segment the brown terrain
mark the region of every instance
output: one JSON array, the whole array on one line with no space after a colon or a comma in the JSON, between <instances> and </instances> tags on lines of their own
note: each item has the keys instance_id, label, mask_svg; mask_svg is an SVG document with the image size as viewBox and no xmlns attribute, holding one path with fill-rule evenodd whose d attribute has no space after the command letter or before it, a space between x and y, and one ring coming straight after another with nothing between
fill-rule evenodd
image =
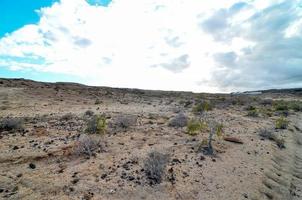
<instances>
[{"instance_id":1,"label":"brown terrain","mask_svg":"<svg viewBox=\"0 0 302 200\"><path fill-rule=\"evenodd\" d=\"M302 199L302 90L277 90L265 91L261 94L198 94L187 92L172 92L94 87L71 83L43 83L20 79L0 79L0 199L100 199L105 200L126 199L167 200L171 199L190 200L220 200L263 199L295 200ZM211 150L209 142L212 134Z\"/></svg>"}]
</instances>

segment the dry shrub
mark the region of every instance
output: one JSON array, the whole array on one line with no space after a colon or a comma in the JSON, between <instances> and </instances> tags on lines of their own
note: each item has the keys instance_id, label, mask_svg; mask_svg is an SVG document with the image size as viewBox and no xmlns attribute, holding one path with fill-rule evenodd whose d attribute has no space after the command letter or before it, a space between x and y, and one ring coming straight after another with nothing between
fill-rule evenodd
<instances>
[{"instance_id":1,"label":"dry shrub","mask_svg":"<svg viewBox=\"0 0 302 200\"><path fill-rule=\"evenodd\" d=\"M102 150L101 146L100 141L98 138L83 134L79 137L79 138L74 148L74 151L75 155L81 156L82 155L90 157L96 154L94 153Z\"/></svg>"},{"instance_id":2,"label":"dry shrub","mask_svg":"<svg viewBox=\"0 0 302 200\"><path fill-rule=\"evenodd\" d=\"M158 184L161 183L162 180L164 175L166 166L168 161L168 156L166 155L155 151L155 152L150 152L144 163L144 167L145 173L150 185Z\"/></svg>"},{"instance_id":3,"label":"dry shrub","mask_svg":"<svg viewBox=\"0 0 302 200\"><path fill-rule=\"evenodd\" d=\"M172 118L169 123L169 126L174 127L182 127L186 126L188 122L188 118L187 117L184 113L179 113L179 114Z\"/></svg>"},{"instance_id":4,"label":"dry shrub","mask_svg":"<svg viewBox=\"0 0 302 200\"><path fill-rule=\"evenodd\" d=\"M23 130L23 123L24 123L22 119L16 118L5 118L0 121L0 131L11 131L9 132L15 131L19 131Z\"/></svg>"}]
</instances>

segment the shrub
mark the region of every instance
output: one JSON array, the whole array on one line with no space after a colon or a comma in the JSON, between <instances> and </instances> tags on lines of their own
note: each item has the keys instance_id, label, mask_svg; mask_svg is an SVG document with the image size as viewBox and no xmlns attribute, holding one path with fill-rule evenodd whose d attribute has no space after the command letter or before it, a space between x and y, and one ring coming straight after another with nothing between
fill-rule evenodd
<instances>
[{"instance_id":1,"label":"shrub","mask_svg":"<svg viewBox=\"0 0 302 200\"><path fill-rule=\"evenodd\" d=\"M260 101L260 105L261 104L265 106L269 106L273 105L273 100L271 99L263 99Z\"/></svg>"},{"instance_id":2,"label":"shrub","mask_svg":"<svg viewBox=\"0 0 302 200\"><path fill-rule=\"evenodd\" d=\"M95 105L98 105L102 103L102 101L98 99L95 100Z\"/></svg>"},{"instance_id":3,"label":"shrub","mask_svg":"<svg viewBox=\"0 0 302 200\"><path fill-rule=\"evenodd\" d=\"M121 116L117 116L113 122L113 124L112 125L117 128L127 129L128 128L132 126L136 125L137 121L137 116L131 115L119 115Z\"/></svg>"},{"instance_id":4,"label":"shrub","mask_svg":"<svg viewBox=\"0 0 302 200\"><path fill-rule=\"evenodd\" d=\"M281 138L280 138L275 134L271 131L267 129L260 129L259 132L259 136L263 138L263 139L267 139L275 142L277 146L281 149L285 148L285 140Z\"/></svg>"},{"instance_id":5,"label":"shrub","mask_svg":"<svg viewBox=\"0 0 302 200\"><path fill-rule=\"evenodd\" d=\"M169 126L174 127L182 127L186 126L188 122L188 118L187 117L184 113L179 113L179 114L172 118L169 123Z\"/></svg>"},{"instance_id":6,"label":"shrub","mask_svg":"<svg viewBox=\"0 0 302 200\"><path fill-rule=\"evenodd\" d=\"M199 103L194 106L192 111L194 112L192 113L199 114L207 111L211 111L213 109L213 105L209 102L207 101L203 101Z\"/></svg>"},{"instance_id":7,"label":"shrub","mask_svg":"<svg viewBox=\"0 0 302 200\"><path fill-rule=\"evenodd\" d=\"M264 139L274 140L275 136L272 132L273 131L271 131L267 129L263 128L264 129L260 129L259 132L259 136Z\"/></svg>"},{"instance_id":8,"label":"shrub","mask_svg":"<svg viewBox=\"0 0 302 200\"><path fill-rule=\"evenodd\" d=\"M94 112L90 110L87 110L84 115L90 117L94 115Z\"/></svg>"},{"instance_id":9,"label":"shrub","mask_svg":"<svg viewBox=\"0 0 302 200\"><path fill-rule=\"evenodd\" d=\"M18 131L23 130L23 121L22 119L14 118L6 118L0 121L0 131Z\"/></svg>"},{"instance_id":10,"label":"shrub","mask_svg":"<svg viewBox=\"0 0 302 200\"><path fill-rule=\"evenodd\" d=\"M292 103L291 101L290 107L293 111L297 112L302 111L302 104L301 103L297 101L293 101Z\"/></svg>"},{"instance_id":11,"label":"shrub","mask_svg":"<svg viewBox=\"0 0 302 200\"><path fill-rule=\"evenodd\" d=\"M64 115L61 117L61 120L65 121L69 121L70 120L74 117L71 113L68 113Z\"/></svg>"},{"instance_id":12,"label":"shrub","mask_svg":"<svg viewBox=\"0 0 302 200\"><path fill-rule=\"evenodd\" d=\"M146 176L149 181L149 184L152 185L161 183L165 170L168 160L168 156L164 154L157 152L150 152L144 163L144 169Z\"/></svg>"},{"instance_id":13,"label":"shrub","mask_svg":"<svg viewBox=\"0 0 302 200\"><path fill-rule=\"evenodd\" d=\"M281 149L285 148L285 140L283 138L279 138L277 137L273 140L275 141L277 146Z\"/></svg>"},{"instance_id":14,"label":"shrub","mask_svg":"<svg viewBox=\"0 0 302 200\"><path fill-rule=\"evenodd\" d=\"M98 134L105 134L107 129L107 125L106 118L104 116L96 115L94 116L93 117L93 118L88 121L86 131L88 133L93 134L97 133Z\"/></svg>"},{"instance_id":15,"label":"shrub","mask_svg":"<svg viewBox=\"0 0 302 200\"><path fill-rule=\"evenodd\" d=\"M200 120L191 119L193 120L190 120L187 124L187 134L192 135L192 136L196 135L200 132L207 128L207 124L205 122L201 122Z\"/></svg>"},{"instance_id":16,"label":"shrub","mask_svg":"<svg viewBox=\"0 0 302 200\"><path fill-rule=\"evenodd\" d=\"M247 111L252 111L256 110L256 107L255 107L251 105L250 105L247 107L246 108Z\"/></svg>"},{"instance_id":17,"label":"shrub","mask_svg":"<svg viewBox=\"0 0 302 200\"><path fill-rule=\"evenodd\" d=\"M74 148L74 153L79 156L82 155L84 155L90 157L94 155L95 151L100 150L101 148L100 142L96 139L84 134L82 134L79 138L79 139L76 144Z\"/></svg>"},{"instance_id":18,"label":"shrub","mask_svg":"<svg viewBox=\"0 0 302 200\"><path fill-rule=\"evenodd\" d=\"M288 111L289 109L288 102L281 100L282 101L277 101L274 103L274 107L276 111Z\"/></svg>"},{"instance_id":19,"label":"shrub","mask_svg":"<svg viewBox=\"0 0 302 200\"><path fill-rule=\"evenodd\" d=\"M282 117L278 119L277 119L275 123L276 129L286 129L288 127L289 121L287 120L283 117Z\"/></svg>"},{"instance_id":20,"label":"shrub","mask_svg":"<svg viewBox=\"0 0 302 200\"><path fill-rule=\"evenodd\" d=\"M252 117L258 117L259 115L257 110L249 110L247 114L247 116Z\"/></svg>"},{"instance_id":21,"label":"shrub","mask_svg":"<svg viewBox=\"0 0 302 200\"><path fill-rule=\"evenodd\" d=\"M218 123L214 121L213 122L209 122L210 131L209 134L208 140L206 140L208 143L207 142L207 146L203 147L203 153L206 155L212 155L214 154L214 150L212 144L213 138L216 134L219 137L221 137L223 133L223 124Z\"/></svg>"}]
</instances>

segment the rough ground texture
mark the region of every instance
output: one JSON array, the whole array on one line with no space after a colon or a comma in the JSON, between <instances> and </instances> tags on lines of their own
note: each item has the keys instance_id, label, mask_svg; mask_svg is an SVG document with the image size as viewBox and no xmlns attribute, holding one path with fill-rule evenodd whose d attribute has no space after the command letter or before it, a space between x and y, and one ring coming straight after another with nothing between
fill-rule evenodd
<instances>
[{"instance_id":1,"label":"rough ground texture","mask_svg":"<svg viewBox=\"0 0 302 200\"><path fill-rule=\"evenodd\" d=\"M233 96L224 94L197 94L181 92L170 92L92 87L77 84L57 83L42 83L17 79L12 80L0 79L0 118L21 119L23 123L23 130L0 130L0 199L158 199L183 199L187 200L194 199L234 200L247 199L302 199L302 115L289 109L287 119L290 123L286 130L275 130L275 120L281 116L269 103L261 103L263 99L271 99L302 100L300 91L272 91L256 96ZM226 141L216 135L212 143L216 153L212 156L206 155L198 150L202 140L208 138L209 130L205 129L195 136L187 135L186 127L168 125L180 112L190 119L203 119L207 121L215 121L223 124L223 137L237 138L242 144ZM85 134L87 123L91 117L87 110L106 117L108 125L105 134L91 134L95 147L92 156L82 155L77 152L75 146L79 144L80 135ZM162 179L159 184L151 184L145 172L145 161L148 155L155 151L167 156ZM285 141L285 149L279 149L274 141L262 139L258 134L260 128L267 128ZM201 116L192 112L193 106L204 99L214 105L214 109ZM259 115L255 117L250 117L246 108L252 105L258 109Z\"/></svg>"}]
</instances>

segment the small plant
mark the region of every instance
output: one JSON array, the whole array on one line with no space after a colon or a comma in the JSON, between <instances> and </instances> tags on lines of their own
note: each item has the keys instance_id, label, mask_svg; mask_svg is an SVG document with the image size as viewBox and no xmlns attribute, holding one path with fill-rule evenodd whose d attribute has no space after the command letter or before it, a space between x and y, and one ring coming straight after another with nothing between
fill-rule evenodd
<instances>
[{"instance_id":1,"label":"small plant","mask_svg":"<svg viewBox=\"0 0 302 200\"><path fill-rule=\"evenodd\" d=\"M278 119L277 119L275 123L276 129L286 129L288 127L289 121L287 120L283 117L282 117Z\"/></svg>"},{"instance_id":2,"label":"small plant","mask_svg":"<svg viewBox=\"0 0 302 200\"><path fill-rule=\"evenodd\" d=\"M273 140L274 140L275 136L272 132L273 131L271 131L267 129L263 128L264 129L260 129L259 132L259 136L264 139Z\"/></svg>"},{"instance_id":3,"label":"small plant","mask_svg":"<svg viewBox=\"0 0 302 200\"><path fill-rule=\"evenodd\" d=\"M215 122L210 122L209 124L210 129L209 136L208 141L207 139L208 143L207 146L203 148L203 150L204 154L208 155L212 155L214 154L214 150L212 144L213 137L216 135L219 137L221 137L223 133L223 125L219 123Z\"/></svg>"},{"instance_id":4,"label":"small plant","mask_svg":"<svg viewBox=\"0 0 302 200\"><path fill-rule=\"evenodd\" d=\"M96 115L94 117L88 121L87 125L86 132L92 134L105 134L107 129L107 122L105 117L104 116Z\"/></svg>"},{"instance_id":5,"label":"small plant","mask_svg":"<svg viewBox=\"0 0 302 200\"><path fill-rule=\"evenodd\" d=\"M93 138L90 136L83 134L79 137L79 139L76 144L74 148L74 153L79 156L82 155L84 155L90 157L94 155L95 151L99 150L101 147L100 143L97 139Z\"/></svg>"},{"instance_id":6,"label":"small plant","mask_svg":"<svg viewBox=\"0 0 302 200\"><path fill-rule=\"evenodd\" d=\"M84 115L90 117L94 115L94 112L90 110L87 110Z\"/></svg>"},{"instance_id":7,"label":"small plant","mask_svg":"<svg viewBox=\"0 0 302 200\"><path fill-rule=\"evenodd\" d=\"M189 121L187 125L187 134L192 135L192 136L196 135L202 131L207 128L207 124L204 122L200 122L202 121L198 120L193 119Z\"/></svg>"},{"instance_id":8,"label":"small plant","mask_svg":"<svg viewBox=\"0 0 302 200\"><path fill-rule=\"evenodd\" d=\"M98 105L102 103L102 101L98 99L95 100L95 105Z\"/></svg>"},{"instance_id":9,"label":"small plant","mask_svg":"<svg viewBox=\"0 0 302 200\"><path fill-rule=\"evenodd\" d=\"M6 118L0 121L0 131L19 131L23 130L23 121L22 119L14 118Z\"/></svg>"},{"instance_id":10,"label":"small plant","mask_svg":"<svg viewBox=\"0 0 302 200\"><path fill-rule=\"evenodd\" d=\"M73 119L74 116L70 113L68 113L64 115L61 117L61 120L65 121L69 121L69 120Z\"/></svg>"},{"instance_id":11,"label":"small plant","mask_svg":"<svg viewBox=\"0 0 302 200\"><path fill-rule=\"evenodd\" d=\"M187 125L188 123L188 119L186 115L182 113L179 113L179 114L172 118L169 122L169 126L174 127L183 127Z\"/></svg>"},{"instance_id":12,"label":"small plant","mask_svg":"<svg viewBox=\"0 0 302 200\"><path fill-rule=\"evenodd\" d=\"M194 106L192 111L194 112L192 113L199 114L200 114L204 112L211 111L213 109L213 105L209 102L207 101L203 101L199 103Z\"/></svg>"},{"instance_id":13,"label":"small plant","mask_svg":"<svg viewBox=\"0 0 302 200\"><path fill-rule=\"evenodd\" d=\"M112 125L117 128L127 129L131 127L132 126L136 125L137 121L137 116L131 115L120 115L118 116L117 116L113 122L113 124Z\"/></svg>"},{"instance_id":14,"label":"small plant","mask_svg":"<svg viewBox=\"0 0 302 200\"><path fill-rule=\"evenodd\" d=\"M246 108L247 111L252 111L256 110L256 107L255 107L251 105L247 107Z\"/></svg>"},{"instance_id":15,"label":"small plant","mask_svg":"<svg viewBox=\"0 0 302 200\"><path fill-rule=\"evenodd\" d=\"M277 137L273 140L275 141L277 146L281 149L285 148L285 140L283 138L279 138Z\"/></svg>"},{"instance_id":16,"label":"small plant","mask_svg":"<svg viewBox=\"0 0 302 200\"><path fill-rule=\"evenodd\" d=\"M258 117L259 115L257 110L249 110L247 114L247 116L252 117Z\"/></svg>"},{"instance_id":17,"label":"small plant","mask_svg":"<svg viewBox=\"0 0 302 200\"><path fill-rule=\"evenodd\" d=\"M152 185L161 183L165 170L168 160L168 156L166 155L155 151L148 154L148 156L145 161L144 164L144 169L146 176L149 181L149 184Z\"/></svg>"},{"instance_id":18,"label":"small plant","mask_svg":"<svg viewBox=\"0 0 302 200\"><path fill-rule=\"evenodd\" d=\"M281 138L279 138L276 134L271 131L267 129L260 129L259 131L259 135L261 138L270 140L275 142L277 146L281 149L285 148L285 140Z\"/></svg>"}]
</instances>

